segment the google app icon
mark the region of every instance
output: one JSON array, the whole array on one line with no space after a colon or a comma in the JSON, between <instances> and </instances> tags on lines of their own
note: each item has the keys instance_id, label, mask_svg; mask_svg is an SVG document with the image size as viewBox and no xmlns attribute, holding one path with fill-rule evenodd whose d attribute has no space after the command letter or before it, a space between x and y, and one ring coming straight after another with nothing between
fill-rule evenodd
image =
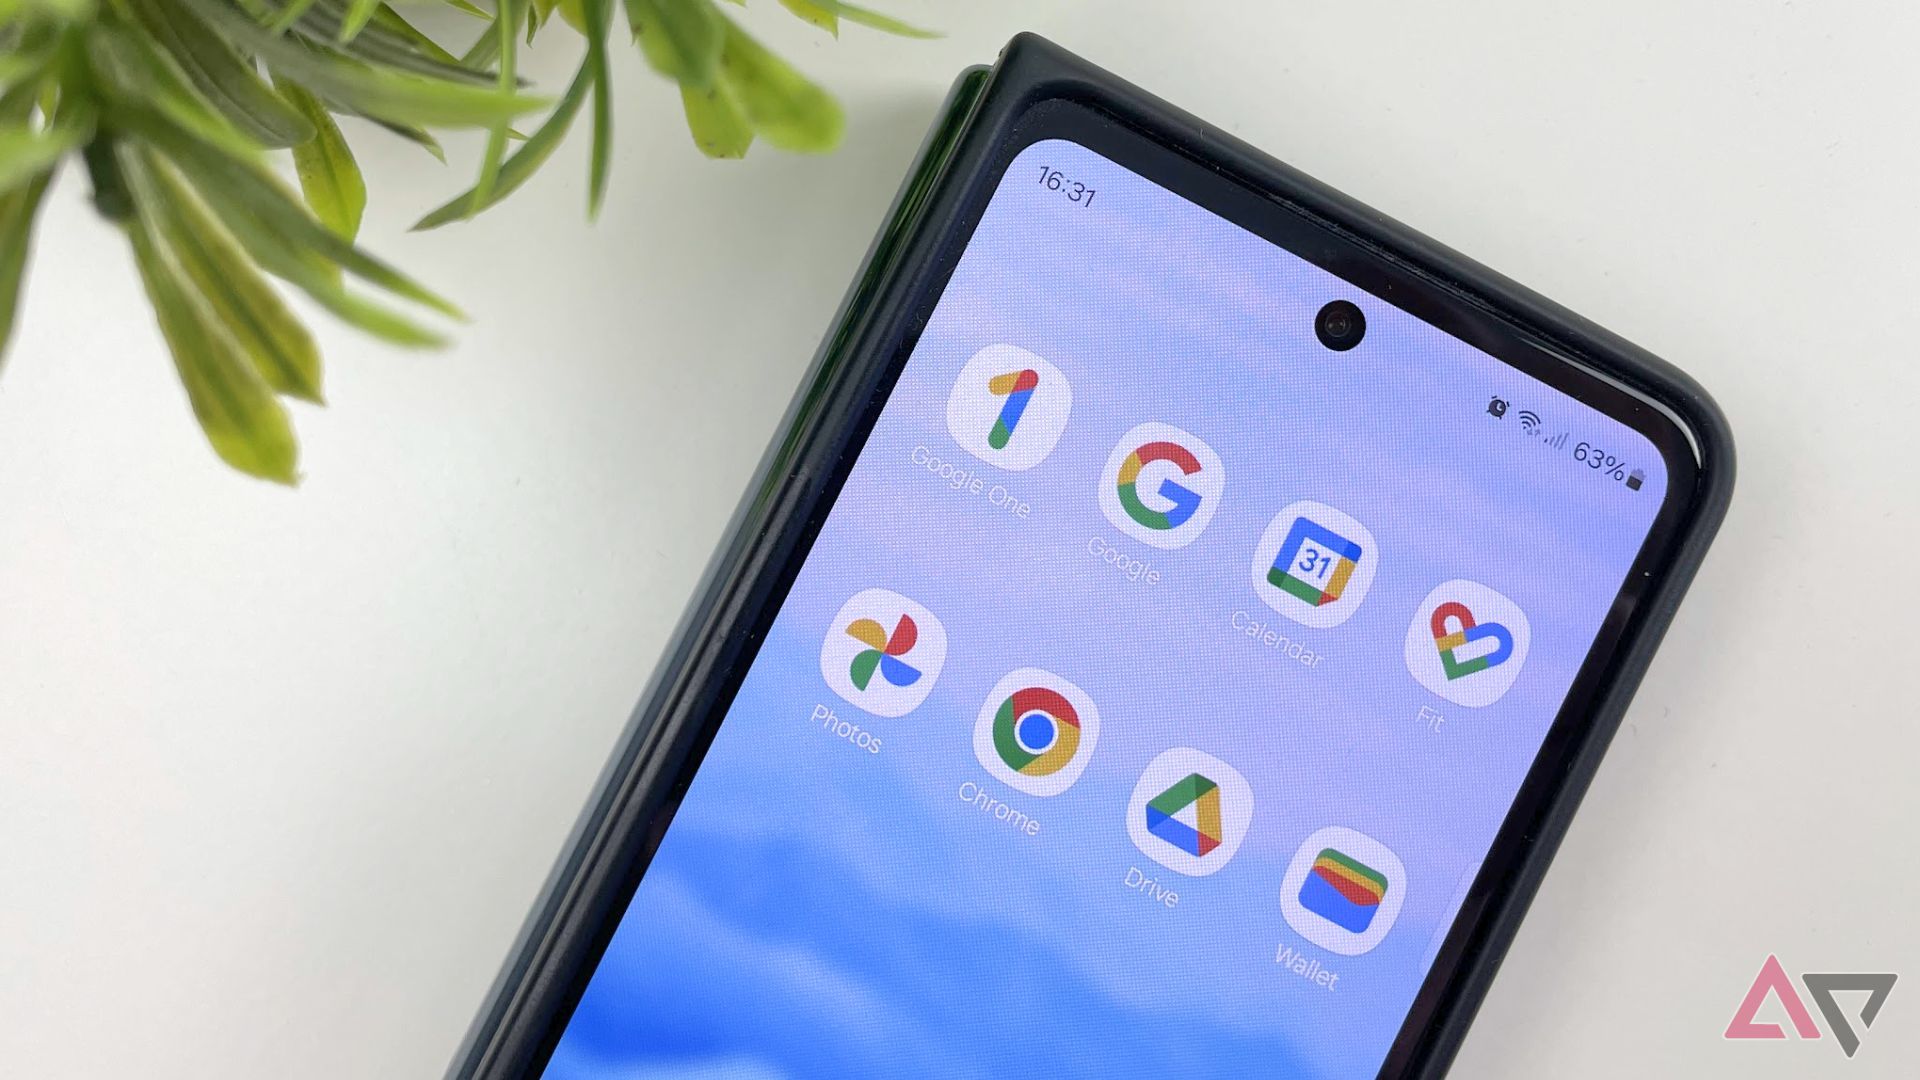
<instances>
[{"instance_id":1,"label":"google app icon","mask_svg":"<svg viewBox=\"0 0 1920 1080\"><path fill-rule=\"evenodd\" d=\"M1099 496L1103 512L1115 526L1142 543L1168 550L1186 546L1199 536L1217 508L1225 483L1224 469L1217 454L1207 444L1183 430L1163 423L1149 422L1131 429L1116 445L1103 472Z\"/></svg>"}]
</instances>

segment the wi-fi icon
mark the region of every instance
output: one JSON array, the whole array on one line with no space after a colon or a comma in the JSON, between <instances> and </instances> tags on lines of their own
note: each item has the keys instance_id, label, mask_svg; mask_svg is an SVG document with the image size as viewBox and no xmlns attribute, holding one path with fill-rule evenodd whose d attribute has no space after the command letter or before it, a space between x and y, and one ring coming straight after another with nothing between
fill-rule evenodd
<instances>
[{"instance_id":1,"label":"wi-fi icon","mask_svg":"<svg viewBox=\"0 0 1920 1080\"><path fill-rule=\"evenodd\" d=\"M1523 410L1518 413L1519 420L1523 430L1530 435L1536 434L1541 424L1541 419L1538 414L1530 410Z\"/></svg>"}]
</instances>

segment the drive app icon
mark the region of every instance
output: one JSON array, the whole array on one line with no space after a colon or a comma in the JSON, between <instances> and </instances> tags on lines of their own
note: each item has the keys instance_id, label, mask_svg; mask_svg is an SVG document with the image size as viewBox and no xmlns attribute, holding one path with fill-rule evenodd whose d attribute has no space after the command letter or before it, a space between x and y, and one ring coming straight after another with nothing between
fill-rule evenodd
<instances>
[{"instance_id":1,"label":"drive app icon","mask_svg":"<svg viewBox=\"0 0 1920 1080\"><path fill-rule=\"evenodd\" d=\"M871 588L854 595L839 611L828 630L821 651L821 671L828 685L845 701L880 717L898 717L914 710L926 699L938 678L946 657L947 642L943 625L926 608L911 599L885 589Z\"/></svg>"},{"instance_id":2,"label":"drive app icon","mask_svg":"<svg viewBox=\"0 0 1920 1080\"><path fill-rule=\"evenodd\" d=\"M1190 876L1205 876L1217 872L1231 860L1247 834L1254 809L1250 784L1239 772L1213 756L1196 749L1181 747L1166 751L1154 759L1138 781L1126 810L1129 836L1142 853L1165 867Z\"/></svg>"}]
</instances>

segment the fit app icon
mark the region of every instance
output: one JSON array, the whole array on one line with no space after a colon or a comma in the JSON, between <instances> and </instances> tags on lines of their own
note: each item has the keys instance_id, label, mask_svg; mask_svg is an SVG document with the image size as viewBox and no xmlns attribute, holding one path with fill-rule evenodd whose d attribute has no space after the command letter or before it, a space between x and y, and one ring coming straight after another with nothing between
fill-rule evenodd
<instances>
[{"instance_id":1,"label":"fit app icon","mask_svg":"<svg viewBox=\"0 0 1920 1080\"><path fill-rule=\"evenodd\" d=\"M1256 549L1251 573L1256 592L1269 607L1295 621L1318 629L1337 626L1352 615L1370 588L1379 560L1377 544L1369 530L1344 512L1317 502L1303 500L1287 506L1271 521Z\"/></svg>"},{"instance_id":2,"label":"fit app icon","mask_svg":"<svg viewBox=\"0 0 1920 1080\"><path fill-rule=\"evenodd\" d=\"M1406 871L1397 856L1382 843L1352 829L1332 825L1313 834L1298 849L1283 880L1281 893L1282 913L1289 925L1305 939L1338 955L1355 956L1373 950L1388 933L1402 908L1406 892Z\"/></svg>"},{"instance_id":3,"label":"fit app icon","mask_svg":"<svg viewBox=\"0 0 1920 1080\"><path fill-rule=\"evenodd\" d=\"M1194 748L1173 748L1156 757L1139 779L1128 805L1127 824L1130 837L1142 853L1170 869L1191 876L1207 876L1219 870L1236 854L1250 826L1253 809L1251 787L1242 775L1222 761Z\"/></svg>"},{"instance_id":4,"label":"fit app icon","mask_svg":"<svg viewBox=\"0 0 1920 1080\"><path fill-rule=\"evenodd\" d=\"M1118 528L1139 541L1161 549L1178 549L1198 538L1216 509L1225 484L1224 469L1211 447L1183 430L1161 423L1145 423L1129 431L1115 447L1102 474L1099 503L1108 519Z\"/></svg>"},{"instance_id":5,"label":"fit app icon","mask_svg":"<svg viewBox=\"0 0 1920 1080\"><path fill-rule=\"evenodd\" d=\"M981 460L1009 471L1024 471L1037 465L1054 449L1068 421L1072 400L1071 387L1059 370L1043 358L1012 345L998 344L983 348L968 361L950 392L947 415L950 433L959 445Z\"/></svg>"},{"instance_id":6,"label":"fit app icon","mask_svg":"<svg viewBox=\"0 0 1920 1080\"><path fill-rule=\"evenodd\" d=\"M821 653L821 671L829 686L844 700L877 716L898 717L916 709L932 690L944 663L947 643L944 628L931 612L916 602L885 589L873 588L856 594L841 608L826 636Z\"/></svg>"},{"instance_id":7,"label":"fit app icon","mask_svg":"<svg viewBox=\"0 0 1920 1080\"><path fill-rule=\"evenodd\" d=\"M1525 665L1530 641L1530 628L1524 612L1513 601L1486 586L1466 580L1452 580L1433 590L1419 606L1406 634L1404 654L1408 670L1421 685L1453 703L1469 707L1484 707L1498 701L1511 687Z\"/></svg>"},{"instance_id":8,"label":"fit app icon","mask_svg":"<svg viewBox=\"0 0 1920 1080\"><path fill-rule=\"evenodd\" d=\"M996 685L983 704L974 730L974 747L978 760L994 777L1019 790L1037 796L1053 796L1065 791L1076 781L1087 765L1099 736L1100 720L1095 704L1079 687L1059 676L1041 669L1023 668L1008 674Z\"/></svg>"}]
</instances>

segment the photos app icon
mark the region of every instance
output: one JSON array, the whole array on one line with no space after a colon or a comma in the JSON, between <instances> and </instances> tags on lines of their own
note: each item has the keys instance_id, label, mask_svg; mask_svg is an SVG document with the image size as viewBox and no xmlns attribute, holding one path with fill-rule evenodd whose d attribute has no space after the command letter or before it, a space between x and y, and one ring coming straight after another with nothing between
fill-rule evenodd
<instances>
[{"instance_id":1,"label":"photos app icon","mask_svg":"<svg viewBox=\"0 0 1920 1080\"><path fill-rule=\"evenodd\" d=\"M844 700L879 717L899 717L918 707L930 693L945 663L947 644L944 628L928 609L905 596L874 587L856 594L841 608L826 633L821 652L821 672L828 685Z\"/></svg>"}]
</instances>

